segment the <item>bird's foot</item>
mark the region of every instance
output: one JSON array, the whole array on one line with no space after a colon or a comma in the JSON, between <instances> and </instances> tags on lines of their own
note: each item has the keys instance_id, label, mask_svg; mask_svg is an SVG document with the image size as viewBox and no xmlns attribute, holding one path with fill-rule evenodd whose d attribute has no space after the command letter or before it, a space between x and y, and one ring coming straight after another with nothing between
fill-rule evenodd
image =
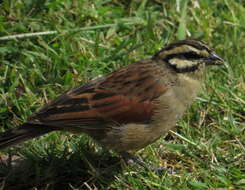
<instances>
[{"instance_id":1,"label":"bird's foot","mask_svg":"<svg viewBox=\"0 0 245 190\"><path fill-rule=\"evenodd\" d=\"M157 173L161 173L167 170L167 168L162 166L158 167L160 166L154 167L156 166L150 166L145 163L140 156L134 155L127 152L122 152L124 153L120 153L123 159L127 165L134 166L136 165L147 170L153 171Z\"/></svg>"},{"instance_id":2,"label":"bird's foot","mask_svg":"<svg viewBox=\"0 0 245 190\"><path fill-rule=\"evenodd\" d=\"M120 153L123 159L127 165L136 165L136 164L141 167L146 168L146 166L145 162L141 159L142 158L136 155L131 154L127 152L122 152L124 153Z\"/></svg>"}]
</instances>

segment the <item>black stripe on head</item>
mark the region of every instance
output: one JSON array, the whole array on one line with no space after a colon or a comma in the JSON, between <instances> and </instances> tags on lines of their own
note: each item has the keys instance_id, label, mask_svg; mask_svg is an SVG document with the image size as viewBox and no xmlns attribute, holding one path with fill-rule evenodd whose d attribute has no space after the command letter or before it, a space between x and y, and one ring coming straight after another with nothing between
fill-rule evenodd
<instances>
[{"instance_id":1,"label":"black stripe on head","mask_svg":"<svg viewBox=\"0 0 245 190\"><path fill-rule=\"evenodd\" d=\"M164 48L162 49L165 50L170 50L183 45L188 45L193 47L199 50L208 50L206 51L210 52L210 50L203 42L195 40L183 40L181 41L180 41L170 44Z\"/></svg>"},{"instance_id":2,"label":"black stripe on head","mask_svg":"<svg viewBox=\"0 0 245 190\"><path fill-rule=\"evenodd\" d=\"M192 52L187 52L181 53L171 54L167 55L164 59L164 61L168 62L171 59L176 58L184 60L191 60L204 59L205 57L201 55L191 51Z\"/></svg>"},{"instance_id":3,"label":"black stripe on head","mask_svg":"<svg viewBox=\"0 0 245 190\"><path fill-rule=\"evenodd\" d=\"M193 65L192 67L178 68L177 69L176 65L173 65L169 64L170 67L176 71L174 72L181 73L193 72L196 71L198 69L198 65Z\"/></svg>"},{"instance_id":4,"label":"black stripe on head","mask_svg":"<svg viewBox=\"0 0 245 190\"><path fill-rule=\"evenodd\" d=\"M170 44L165 47L164 47L153 56L153 60L154 59L160 58L166 55L167 56L168 56L168 52L174 51L174 49L183 47L183 52L185 49L184 45L185 46L189 46L200 51L204 51L205 50L209 53L211 53L211 51L203 42L195 40L183 40L181 41L180 41ZM192 55L187 52L185 57L191 57L189 58L196 56L194 53L198 54L197 53L193 51L193 54L194 55ZM178 54L183 54L179 52L178 52ZM166 53L166 54L164 53L165 51ZM185 54L185 52L182 53ZM174 54L173 55L174 57Z\"/></svg>"}]
</instances>

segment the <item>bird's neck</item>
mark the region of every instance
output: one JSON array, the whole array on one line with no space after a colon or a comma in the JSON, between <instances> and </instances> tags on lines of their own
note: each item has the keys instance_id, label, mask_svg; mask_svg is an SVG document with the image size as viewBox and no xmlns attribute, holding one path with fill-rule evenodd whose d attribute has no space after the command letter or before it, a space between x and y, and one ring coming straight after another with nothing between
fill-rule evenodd
<instances>
[{"instance_id":1,"label":"bird's neck","mask_svg":"<svg viewBox=\"0 0 245 190\"><path fill-rule=\"evenodd\" d=\"M200 91L201 91L202 87L203 84L201 79L198 76L197 78L192 76L192 77L189 76L185 74L179 74L179 88L181 88L182 95L181 95L180 99L183 99L183 102L186 102L186 104L190 104L197 96Z\"/></svg>"}]
</instances>

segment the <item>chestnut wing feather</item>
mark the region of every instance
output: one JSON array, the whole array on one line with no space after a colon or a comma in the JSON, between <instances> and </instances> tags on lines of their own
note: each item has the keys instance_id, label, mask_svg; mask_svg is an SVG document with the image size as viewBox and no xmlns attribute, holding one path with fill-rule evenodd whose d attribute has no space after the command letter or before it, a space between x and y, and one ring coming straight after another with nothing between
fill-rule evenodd
<instances>
[{"instance_id":1,"label":"chestnut wing feather","mask_svg":"<svg viewBox=\"0 0 245 190\"><path fill-rule=\"evenodd\" d=\"M154 112L156 109L156 99L167 90L166 86L162 85L160 81L156 76L162 74L162 71L158 68L154 68L159 66L149 61L145 61L132 64L126 67L120 69L106 76L94 80L78 88L69 91L46 106L34 115L30 117L29 122L39 123L48 125L65 127L68 126L83 126L87 128L94 126L100 127L103 124L115 123L119 124L134 123L142 123L150 121Z\"/></svg>"}]
</instances>

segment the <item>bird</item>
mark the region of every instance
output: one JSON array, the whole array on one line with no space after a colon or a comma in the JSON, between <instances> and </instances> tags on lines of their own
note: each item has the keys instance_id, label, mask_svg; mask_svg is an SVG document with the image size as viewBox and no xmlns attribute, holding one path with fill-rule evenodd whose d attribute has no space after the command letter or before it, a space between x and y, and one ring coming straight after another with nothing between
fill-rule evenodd
<instances>
[{"instance_id":1,"label":"bird","mask_svg":"<svg viewBox=\"0 0 245 190\"><path fill-rule=\"evenodd\" d=\"M114 151L123 156L133 158L133 153L151 144L168 133L168 131L175 128L177 122L182 116L201 91L205 77L206 68L213 65L222 65L225 61L220 57L202 41L196 40L181 40L166 45L150 58L132 63L106 75L93 79L87 83L66 92L55 99L28 117L27 121L18 127L0 133L0 150L12 146L53 131L66 131L74 133L84 133L88 135L97 142L103 146Z\"/></svg>"}]
</instances>

